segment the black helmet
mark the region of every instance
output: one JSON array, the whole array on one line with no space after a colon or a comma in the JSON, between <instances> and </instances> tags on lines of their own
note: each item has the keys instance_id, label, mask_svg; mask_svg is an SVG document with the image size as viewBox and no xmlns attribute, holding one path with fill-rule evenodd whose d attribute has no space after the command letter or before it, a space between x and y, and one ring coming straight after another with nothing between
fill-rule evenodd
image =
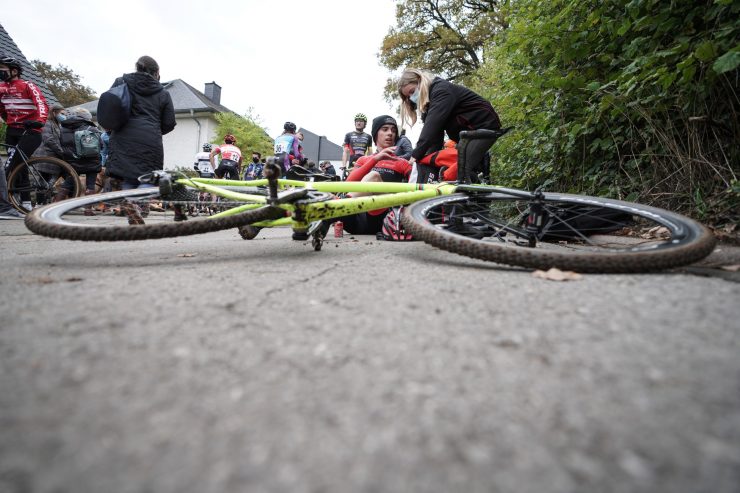
<instances>
[{"instance_id":1,"label":"black helmet","mask_svg":"<svg viewBox=\"0 0 740 493\"><path fill-rule=\"evenodd\" d=\"M286 122L284 125L284 130L292 132L295 132L297 128L297 127L294 123L290 122Z\"/></svg>"},{"instance_id":2,"label":"black helmet","mask_svg":"<svg viewBox=\"0 0 740 493\"><path fill-rule=\"evenodd\" d=\"M354 120L356 121L360 120L365 122L365 123L367 122L367 118L365 114L363 113L357 113L355 116Z\"/></svg>"},{"instance_id":3,"label":"black helmet","mask_svg":"<svg viewBox=\"0 0 740 493\"><path fill-rule=\"evenodd\" d=\"M204 152L210 152L212 149L212 145L209 143L204 143L202 147Z\"/></svg>"},{"instance_id":4,"label":"black helmet","mask_svg":"<svg viewBox=\"0 0 740 493\"><path fill-rule=\"evenodd\" d=\"M19 76L22 72L22 65L20 61L14 58L10 57L3 56L0 60L0 64L18 70Z\"/></svg>"}]
</instances>

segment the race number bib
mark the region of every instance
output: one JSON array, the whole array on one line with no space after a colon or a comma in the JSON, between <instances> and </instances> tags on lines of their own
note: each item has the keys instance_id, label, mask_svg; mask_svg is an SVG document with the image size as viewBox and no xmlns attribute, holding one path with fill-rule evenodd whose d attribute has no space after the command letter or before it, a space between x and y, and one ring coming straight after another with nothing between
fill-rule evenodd
<instances>
[{"instance_id":1,"label":"race number bib","mask_svg":"<svg viewBox=\"0 0 740 493\"><path fill-rule=\"evenodd\" d=\"M292 149L293 139L291 136L279 136L274 142L274 154L290 153Z\"/></svg>"}]
</instances>

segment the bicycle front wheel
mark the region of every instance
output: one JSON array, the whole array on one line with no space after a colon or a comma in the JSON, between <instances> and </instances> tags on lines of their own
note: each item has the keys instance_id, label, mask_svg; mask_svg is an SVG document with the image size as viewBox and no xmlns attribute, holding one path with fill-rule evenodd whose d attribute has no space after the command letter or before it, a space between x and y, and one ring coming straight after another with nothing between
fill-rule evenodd
<instances>
[{"instance_id":1,"label":"bicycle front wheel","mask_svg":"<svg viewBox=\"0 0 740 493\"><path fill-rule=\"evenodd\" d=\"M8 191L8 199L12 206L21 212L26 213L30 210L24 206L24 202L34 208L51 203L55 197L77 197L81 194L82 188L78 174L69 163L52 157L37 157L21 163L12 169L7 177Z\"/></svg>"},{"instance_id":2,"label":"bicycle front wheel","mask_svg":"<svg viewBox=\"0 0 740 493\"><path fill-rule=\"evenodd\" d=\"M34 210L26 216L25 225L34 233L55 238L84 241L129 241L193 235L233 228L255 222L276 219L285 215L285 211L276 207L263 206L228 216L210 217L212 202L200 200L197 190L188 189L163 198L158 188L141 188L87 196L58 202ZM218 207L225 207L222 201ZM241 201L232 205L242 205Z\"/></svg>"},{"instance_id":3,"label":"bicycle front wheel","mask_svg":"<svg viewBox=\"0 0 740 493\"><path fill-rule=\"evenodd\" d=\"M462 193L434 198L412 204L405 211L402 219L405 227L417 238L444 250L483 260L538 269L556 268L584 272L647 272L690 264L707 256L714 248L715 238L705 227L686 217L657 208L609 199L553 193L545 194L538 202L544 213L538 217L543 221L536 229L529 222L535 196L519 191L508 193L504 188L484 193Z\"/></svg>"}]
</instances>

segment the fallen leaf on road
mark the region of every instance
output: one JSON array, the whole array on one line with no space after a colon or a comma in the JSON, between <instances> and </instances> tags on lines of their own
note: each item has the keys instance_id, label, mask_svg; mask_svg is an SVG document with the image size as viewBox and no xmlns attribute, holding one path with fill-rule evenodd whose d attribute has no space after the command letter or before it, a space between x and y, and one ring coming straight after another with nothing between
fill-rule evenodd
<instances>
[{"instance_id":1,"label":"fallen leaf on road","mask_svg":"<svg viewBox=\"0 0 740 493\"><path fill-rule=\"evenodd\" d=\"M732 272L736 272L740 271L740 264L737 264L733 265L728 265L722 266L720 267L723 271L724 270Z\"/></svg>"},{"instance_id":2,"label":"fallen leaf on road","mask_svg":"<svg viewBox=\"0 0 740 493\"><path fill-rule=\"evenodd\" d=\"M50 277L41 277L34 279L30 280L30 283L46 284L50 284L55 282L55 280Z\"/></svg>"},{"instance_id":3,"label":"fallen leaf on road","mask_svg":"<svg viewBox=\"0 0 740 493\"><path fill-rule=\"evenodd\" d=\"M193 253L184 253L182 254L178 254L177 257L193 257L197 255Z\"/></svg>"},{"instance_id":4,"label":"fallen leaf on road","mask_svg":"<svg viewBox=\"0 0 740 493\"><path fill-rule=\"evenodd\" d=\"M79 277L71 277L64 280L67 282L81 282L83 279Z\"/></svg>"},{"instance_id":5,"label":"fallen leaf on road","mask_svg":"<svg viewBox=\"0 0 740 493\"><path fill-rule=\"evenodd\" d=\"M641 237L645 239L660 238L670 238L670 231L665 227L661 226L657 226L652 228L645 233Z\"/></svg>"},{"instance_id":6,"label":"fallen leaf on road","mask_svg":"<svg viewBox=\"0 0 740 493\"><path fill-rule=\"evenodd\" d=\"M562 271L556 268L551 268L547 271L537 270L532 273L532 276L538 278L555 281L561 281L580 280L583 276L575 272L569 271Z\"/></svg>"}]
</instances>

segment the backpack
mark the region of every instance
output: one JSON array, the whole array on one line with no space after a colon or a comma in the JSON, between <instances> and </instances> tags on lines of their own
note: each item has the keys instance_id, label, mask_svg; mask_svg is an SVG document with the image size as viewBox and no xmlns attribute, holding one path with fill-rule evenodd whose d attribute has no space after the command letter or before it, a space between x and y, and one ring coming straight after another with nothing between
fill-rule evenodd
<instances>
[{"instance_id":1,"label":"backpack","mask_svg":"<svg viewBox=\"0 0 740 493\"><path fill-rule=\"evenodd\" d=\"M403 206L390 208L383 220L381 231L376 234L376 238L379 240L394 241L413 241L414 239L410 233L406 232L401 222L401 215L403 210Z\"/></svg>"},{"instance_id":2,"label":"backpack","mask_svg":"<svg viewBox=\"0 0 740 493\"><path fill-rule=\"evenodd\" d=\"M89 126L83 129L76 130L74 134L74 157L77 159L95 157L100 157L101 141L100 133L96 127L92 126Z\"/></svg>"},{"instance_id":3,"label":"backpack","mask_svg":"<svg viewBox=\"0 0 740 493\"><path fill-rule=\"evenodd\" d=\"M103 128L107 130L119 130L126 124L129 119L131 111L131 95L127 85L125 82L102 93L98 102L97 115L98 121Z\"/></svg>"}]
</instances>

